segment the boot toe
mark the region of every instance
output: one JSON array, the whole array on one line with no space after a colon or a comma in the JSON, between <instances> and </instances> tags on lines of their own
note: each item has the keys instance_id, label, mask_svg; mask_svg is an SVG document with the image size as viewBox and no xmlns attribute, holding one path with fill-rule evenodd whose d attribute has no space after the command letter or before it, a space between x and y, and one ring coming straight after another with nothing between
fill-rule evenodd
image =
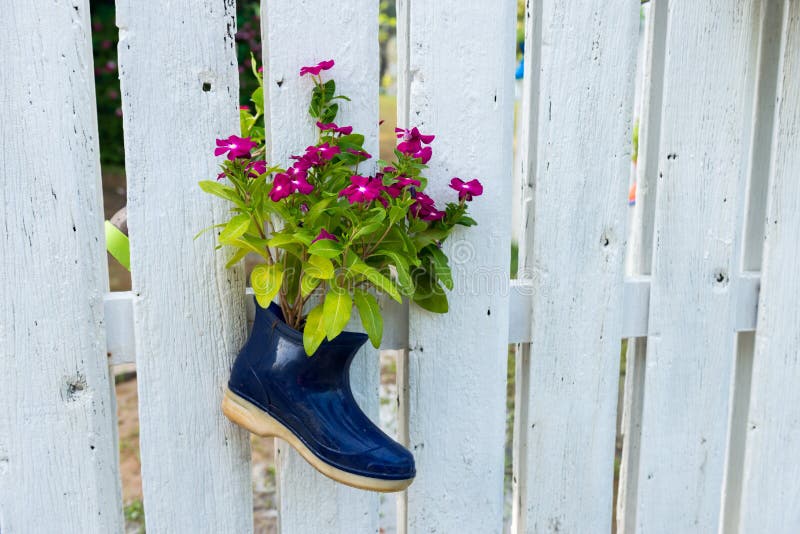
<instances>
[{"instance_id":1,"label":"boot toe","mask_svg":"<svg viewBox=\"0 0 800 534\"><path fill-rule=\"evenodd\" d=\"M366 455L364 468L373 476L377 478L396 479L410 479L415 477L415 462L412 454L404 448L398 445L397 446L385 447L371 451L370 454Z\"/></svg>"}]
</instances>

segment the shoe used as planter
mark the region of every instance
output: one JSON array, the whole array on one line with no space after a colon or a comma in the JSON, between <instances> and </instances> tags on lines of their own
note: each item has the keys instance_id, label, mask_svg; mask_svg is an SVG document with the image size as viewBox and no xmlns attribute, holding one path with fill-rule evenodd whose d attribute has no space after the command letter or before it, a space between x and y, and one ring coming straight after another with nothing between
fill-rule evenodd
<instances>
[{"instance_id":1,"label":"shoe used as planter","mask_svg":"<svg viewBox=\"0 0 800 534\"><path fill-rule=\"evenodd\" d=\"M324 341L311 358L305 354L301 333L284 323L280 308L273 303L267 310L256 305L256 316L251 335L235 361L222 405L223 411L229 419L257 435L278 437L289 443L314 467L323 474L339 482L362 489L386 492L403 490L411 484L415 475L414 459L411 453L384 433L360 410L350 389L349 370L352 359L368 337L363 333L343 332L332 341Z\"/></svg>"}]
</instances>

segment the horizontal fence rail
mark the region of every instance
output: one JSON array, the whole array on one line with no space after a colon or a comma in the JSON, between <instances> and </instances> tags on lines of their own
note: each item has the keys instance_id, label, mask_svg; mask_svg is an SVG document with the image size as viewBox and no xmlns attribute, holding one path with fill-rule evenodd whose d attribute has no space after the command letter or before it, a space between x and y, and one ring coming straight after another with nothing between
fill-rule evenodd
<instances>
[{"instance_id":1,"label":"horizontal fence rail","mask_svg":"<svg viewBox=\"0 0 800 534\"><path fill-rule=\"evenodd\" d=\"M130 291L108 293L105 299L106 328L108 343L108 357L112 365L135 362L135 340L132 334L134 296ZM647 277L626 278L623 289L623 300L622 339L648 336L650 281ZM507 339L507 344L532 343L530 320L532 307L535 303L534 286L529 281L511 280L508 287L509 313L510 318ZM734 326L734 332L753 332L756 328L760 279L758 273L744 273L732 284L736 287L737 315ZM403 325L407 323L407 306L387 299L381 301L387 327L379 350L404 350L408 348L406 332ZM255 311L254 302L248 298L246 311L249 324L253 322ZM249 287L246 292L248 296L252 296L252 291Z\"/></svg>"}]
</instances>

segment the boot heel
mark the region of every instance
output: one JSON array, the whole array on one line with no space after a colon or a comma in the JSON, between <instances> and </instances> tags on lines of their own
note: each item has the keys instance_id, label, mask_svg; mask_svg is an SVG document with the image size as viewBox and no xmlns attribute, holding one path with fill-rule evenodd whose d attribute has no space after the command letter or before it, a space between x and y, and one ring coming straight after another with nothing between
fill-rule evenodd
<instances>
[{"instance_id":1,"label":"boot heel","mask_svg":"<svg viewBox=\"0 0 800 534\"><path fill-rule=\"evenodd\" d=\"M283 428L277 421L249 402L235 394L226 388L222 403L222 410L225 416L234 423L246 429L252 433L264 437L281 437Z\"/></svg>"}]
</instances>

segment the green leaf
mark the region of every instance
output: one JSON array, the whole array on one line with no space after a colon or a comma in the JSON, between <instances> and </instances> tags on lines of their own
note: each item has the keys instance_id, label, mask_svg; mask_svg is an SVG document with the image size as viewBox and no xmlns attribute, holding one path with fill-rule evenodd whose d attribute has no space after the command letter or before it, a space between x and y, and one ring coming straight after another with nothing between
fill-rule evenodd
<instances>
[{"instance_id":1,"label":"green leaf","mask_svg":"<svg viewBox=\"0 0 800 534\"><path fill-rule=\"evenodd\" d=\"M330 239L322 239L310 245L308 250L310 254L326 258L333 258L341 254L343 249L342 245L339 243Z\"/></svg>"},{"instance_id":2,"label":"green leaf","mask_svg":"<svg viewBox=\"0 0 800 534\"><path fill-rule=\"evenodd\" d=\"M253 239L245 235L232 240L219 241L225 245L246 249L259 255L266 259L268 256L265 248L259 246L253 243Z\"/></svg>"},{"instance_id":3,"label":"green leaf","mask_svg":"<svg viewBox=\"0 0 800 534\"><path fill-rule=\"evenodd\" d=\"M301 280L301 293L303 298L307 297L318 287L320 283L320 279L310 278L304 275Z\"/></svg>"},{"instance_id":4,"label":"green leaf","mask_svg":"<svg viewBox=\"0 0 800 534\"><path fill-rule=\"evenodd\" d=\"M433 280L429 273L420 270L416 270L414 278L417 283L416 287L416 291L413 297L414 302L424 309L437 313L446 313L448 310L448 301L443 289Z\"/></svg>"},{"instance_id":5,"label":"green leaf","mask_svg":"<svg viewBox=\"0 0 800 534\"><path fill-rule=\"evenodd\" d=\"M199 182L199 185L202 190L208 193L230 201L243 208L245 207L245 203L234 188L227 186L215 181L206 180Z\"/></svg>"},{"instance_id":6,"label":"green leaf","mask_svg":"<svg viewBox=\"0 0 800 534\"><path fill-rule=\"evenodd\" d=\"M355 304L359 312L362 325L366 331L374 347L379 348L382 337L383 323L380 308L377 301L373 295L365 291L356 288L354 293L355 299Z\"/></svg>"},{"instance_id":7,"label":"green leaf","mask_svg":"<svg viewBox=\"0 0 800 534\"><path fill-rule=\"evenodd\" d=\"M314 203L313 205L306 214L303 219L304 223L306 227L312 227L318 218L335 198L336 197L327 197L329 198L324 198Z\"/></svg>"},{"instance_id":8,"label":"green leaf","mask_svg":"<svg viewBox=\"0 0 800 534\"><path fill-rule=\"evenodd\" d=\"M350 271L362 275L373 284L376 288L385 293L398 302L402 302L402 299L394 283L389 279L384 276L376 269L364 263L358 259L349 266Z\"/></svg>"},{"instance_id":9,"label":"green leaf","mask_svg":"<svg viewBox=\"0 0 800 534\"><path fill-rule=\"evenodd\" d=\"M338 112L338 104L334 104L327 106L321 114L320 118L321 122L326 122L326 123L334 121Z\"/></svg>"},{"instance_id":10,"label":"green leaf","mask_svg":"<svg viewBox=\"0 0 800 534\"><path fill-rule=\"evenodd\" d=\"M383 227L382 222L377 222L369 224L362 227L352 236L351 240L354 240L364 235L370 234L375 232L379 229Z\"/></svg>"},{"instance_id":11,"label":"green leaf","mask_svg":"<svg viewBox=\"0 0 800 534\"><path fill-rule=\"evenodd\" d=\"M312 254L309 258L307 263L304 265L304 269L307 275L314 278L327 280L333 278L334 274L334 267L330 259Z\"/></svg>"},{"instance_id":12,"label":"green leaf","mask_svg":"<svg viewBox=\"0 0 800 534\"><path fill-rule=\"evenodd\" d=\"M313 355L324 340L326 335L323 323L323 304L319 304L309 312L303 331L303 342L306 353L309 356Z\"/></svg>"},{"instance_id":13,"label":"green leaf","mask_svg":"<svg viewBox=\"0 0 800 534\"><path fill-rule=\"evenodd\" d=\"M340 334L344 329L350 318L353 303L350 295L346 290L331 288L328 292L325 297L323 308L323 323L327 337L330 341Z\"/></svg>"},{"instance_id":14,"label":"green leaf","mask_svg":"<svg viewBox=\"0 0 800 534\"><path fill-rule=\"evenodd\" d=\"M429 252L433 262L434 272L448 290L453 290L453 282L451 270L448 263L448 259L444 252L436 246L430 246L425 249Z\"/></svg>"},{"instance_id":15,"label":"green leaf","mask_svg":"<svg viewBox=\"0 0 800 534\"><path fill-rule=\"evenodd\" d=\"M443 291L440 293L433 293L429 298L423 299L414 298L414 302L425 310L437 313L448 313L448 300Z\"/></svg>"},{"instance_id":16,"label":"green leaf","mask_svg":"<svg viewBox=\"0 0 800 534\"><path fill-rule=\"evenodd\" d=\"M287 254L284 258L283 276L284 278L285 293L290 304L294 304L298 292L298 288L302 274L302 263L300 259L291 254Z\"/></svg>"},{"instance_id":17,"label":"green leaf","mask_svg":"<svg viewBox=\"0 0 800 534\"><path fill-rule=\"evenodd\" d=\"M365 140L364 135L356 133L346 135L342 136L338 139L337 145L344 149L350 148L355 149L361 149Z\"/></svg>"},{"instance_id":18,"label":"green leaf","mask_svg":"<svg viewBox=\"0 0 800 534\"><path fill-rule=\"evenodd\" d=\"M373 256L382 256L388 258L396 270L398 283L406 296L414 293L414 284L409 272L409 265L405 258L399 253L393 250L384 248L383 247L376 250L373 254Z\"/></svg>"},{"instance_id":19,"label":"green leaf","mask_svg":"<svg viewBox=\"0 0 800 534\"><path fill-rule=\"evenodd\" d=\"M193 238L193 241L197 239L206 232L215 228L220 228L225 226L225 223L221 223L219 224L215 224L207 227L199 231Z\"/></svg>"},{"instance_id":20,"label":"green leaf","mask_svg":"<svg viewBox=\"0 0 800 534\"><path fill-rule=\"evenodd\" d=\"M220 234L220 240L226 240L224 241L235 239L245 234L250 225L251 221L250 215L246 213L242 213L231 218L230 220Z\"/></svg>"},{"instance_id":21,"label":"green leaf","mask_svg":"<svg viewBox=\"0 0 800 534\"><path fill-rule=\"evenodd\" d=\"M237 248L236 252L233 254L226 264L226 268L230 268L232 267L241 260L248 254L249 250L245 248Z\"/></svg>"},{"instance_id":22,"label":"green leaf","mask_svg":"<svg viewBox=\"0 0 800 534\"><path fill-rule=\"evenodd\" d=\"M244 137L248 137L256 121L255 117L251 115L249 111L244 110L240 110L240 119L241 135Z\"/></svg>"},{"instance_id":23,"label":"green leaf","mask_svg":"<svg viewBox=\"0 0 800 534\"><path fill-rule=\"evenodd\" d=\"M336 82L332 79L324 83L324 100L330 100L334 97L336 87L335 83Z\"/></svg>"},{"instance_id":24,"label":"green leaf","mask_svg":"<svg viewBox=\"0 0 800 534\"><path fill-rule=\"evenodd\" d=\"M263 87L259 86L252 94L251 99L255 106L256 110L259 115L263 114L264 106Z\"/></svg>"},{"instance_id":25,"label":"green leaf","mask_svg":"<svg viewBox=\"0 0 800 534\"><path fill-rule=\"evenodd\" d=\"M287 244L295 243L299 243L299 240L293 234L273 233L268 242L269 247L280 247Z\"/></svg>"},{"instance_id":26,"label":"green leaf","mask_svg":"<svg viewBox=\"0 0 800 534\"><path fill-rule=\"evenodd\" d=\"M251 273L251 284L258 304L263 308L267 308L280 289L283 278L283 274L280 264L267 265L265 264L260 264L255 267Z\"/></svg>"},{"instance_id":27,"label":"green leaf","mask_svg":"<svg viewBox=\"0 0 800 534\"><path fill-rule=\"evenodd\" d=\"M392 224L393 224L402 219L406 216L407 210L399 206L392 206L389 211L389 217Z\"/></svg>"},{"instance_id":28,"label":"green leaf","mask_svg":"<svg viewBox=\"0 0 800 534\"><path fill-rule=\"evenodd\" d=\"M109 253L125 268L130 272L130 248L128 236L127 236L109 221L105 221L105 228L106 246Z\"/></svg>"}]
</instances>

